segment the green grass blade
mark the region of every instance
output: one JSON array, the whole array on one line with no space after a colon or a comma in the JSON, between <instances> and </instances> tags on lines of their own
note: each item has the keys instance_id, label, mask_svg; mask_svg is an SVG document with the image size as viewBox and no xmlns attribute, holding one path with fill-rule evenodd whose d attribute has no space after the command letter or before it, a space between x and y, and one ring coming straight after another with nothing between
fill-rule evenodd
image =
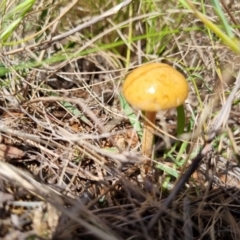
<instances>
[{"instance_id":1,"label":"green grass blade","mask_svg":"<svg viewBox=\"0 0 240 240\"><path fill-rule=\"evenodd\" d=\"M205 15L196 10L195 6L190 1L186 0L179 0L180 3L187 8L192 10L196 17L198 17L205 25L206 26L218 36L225 44L235 52L239 54L240 54L240 44L239 40L234 37L234 38L231 37L226 34L216 25L208 19L207 18Z\"/></svg>"},{"instance_id":2,"label":"green grass blade","mask_svg":"<svg viewBox=\"0 0 240 240\"><path fill-rule=\"evenodd\" d=\"M84 122L89 125L91 125L91 123L88 119L82 112L78 110L78 108L69 102L63 102L60 104L62 104L67 111L68 111L74 116L81 119Z\"/></svg>"},{"instance_id":3,"label":"green grass blade","mask_svg":"<svg viewBox=\"0 0 240 240\"><path fill-rule=\"evenodd\" d=\"M168 174L175 177L176 178L178 178L179 174L178 174L177 170L162 163L157 163L155 166L155 167L164 171Z\"/></svg>"},{"instance_id":4,"label":"green grass blade","mask_svg":"<svg viewBox=\"0 0 240 240\"><path fill-rule=\"evenodd\" d=\"M22 18L18 18L18 19L12 22L0 35L0 42L4 42L8 40L7 39L11 36L13 32L22 20Z\"/></svg>"},{"instance_id":5,"label":"green grass blade","mask_svg":"<svg viewBox=\"0 0 240 240\"><path fill-rule=\"evenodd\" d=\"M229 24L228 23L228 22L225 17L221 7L219 3L219 0L211 0L211 2L213 6L215 11L221 20L226 32L229 37L233 39L235 37Z\"/></svg>"},{"instance_id":6,"label":"green grass blade","mask_svg":"<svg viewBox=\"0 0 240 240\"><path fill-rule=\"evenodd\" d=\"M30 10L34 4L35 2L35 0L26 0L18 5L3 16L3 22L1 28L2 29L3 29L0 34L0 42L6 42L8 38L9 38L25 16ZM15 18L16 19L11 19L11 18Z\"/></svg>"},{"instance_id":7,"label":"green grass blade","mask_svg":"<svg viewBox=\"0 0 240 240\"><path fill-rule=\"evenodd\" d=\"M120 101L120 103L122 108L126 115L129 119L130 122L140 138L142 137L142 128L140 123L138 119L136 114L134 112L131 106L130 106L122 95L122 94L119 95Z\"/></svg>"},{"instance_id":8,"label":"green grass blade","mask_svg":"<svg viewBox=\"0 0 240 240\"><path fill-rule=\"evenodd\" d=\"M178 136L184 132L185 122L185 114L183 105L182 105L178 107L177 108L177 136Z\"/></svg>"},{"instance_id":9,"label":"green grass blade","mask_svg":"<svg viewBox=\"0 0 240 240\"><path fill-rule=\"evenodd\" d=\"M11 18L12 17L16 17L16 16L20 17L24 17L30 10L35 3L36 0L27 0L21 3L11 10L4 16L4 20L7 20Z\"/></svg>"}]
</instances>

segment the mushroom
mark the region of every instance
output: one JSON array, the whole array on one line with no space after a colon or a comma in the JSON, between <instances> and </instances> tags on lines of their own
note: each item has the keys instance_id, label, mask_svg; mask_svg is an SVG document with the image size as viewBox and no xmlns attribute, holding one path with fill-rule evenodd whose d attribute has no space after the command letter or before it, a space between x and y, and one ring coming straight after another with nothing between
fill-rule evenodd
<instances>
[{"instance_id":1,"label":"mushroom","mask_svg":"<svg viewBox=\"0 0 240 240\"><path fill-rule=\"evenodd\" d=\"M157 112L161 110L165 110L177 107L183 104L188 95L188 85L186 80L183 75L176 70L172 67L166 64L160 63L150 63L139 67L131 72L124 81L122 90L125 98L132 106L145 112L145 116L143 133L142 142L142 154L147 157L150 157L152 152L154 126Z\"/></svg>"}]
</instances>

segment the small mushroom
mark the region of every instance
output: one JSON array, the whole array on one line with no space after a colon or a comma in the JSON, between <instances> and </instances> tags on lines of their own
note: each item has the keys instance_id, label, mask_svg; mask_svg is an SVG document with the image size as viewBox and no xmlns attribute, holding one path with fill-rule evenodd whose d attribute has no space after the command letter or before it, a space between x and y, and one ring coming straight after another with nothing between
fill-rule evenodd
<instances>
[{"instance_id":1,"label":"small mushroom","mask_svg":"<svg viewBox=\"0 0 240 240\"><path fill-rule=\"evenodd\" d=\"M157 112L161 110L165 110L177 107L183 104L188 95L188 85L186 80L183 75L176 70L172 67L166 64L160 63L150 63L139 67L131 72L124 81L122 90L123 94L126 99L132 106L145 112L145 117L143 134L142 143L142 154L147 157L151 156L153 141L153 134L154 130L153 126L155 122Z\"/></svg>"}]
</instances>

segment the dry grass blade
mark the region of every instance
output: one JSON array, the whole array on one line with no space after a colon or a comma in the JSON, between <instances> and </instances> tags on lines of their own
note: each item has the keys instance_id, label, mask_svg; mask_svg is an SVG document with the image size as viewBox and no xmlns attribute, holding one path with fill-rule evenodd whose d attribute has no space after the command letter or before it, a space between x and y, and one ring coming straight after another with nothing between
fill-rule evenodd
<instances>
[{"instance_id":1,"label":"dry grass blade","mask_svg":"<svg viewBox=\"0 0 240 240\"><path fill-rule=\"evenodd\" d=\"M237 76L235 85L230 94L224 105L221 110L218 114L215 120L212 125L212 131L215 132L219 131L221 127L223 127L225 126L230 114L231 108L237 92L240 88L240 71L239 71Z\"/></svg>"},{"instance_id":2,"label":"dry grass blade","mask_svg":"<svg viewBox=\"0 0 240 240\"><path fill-rule=\"evenodd\" d=\"M45 41L37 44L31 45L27 47L29 49L38 48L38 50L41 50L46 48L50 45L67 37L74 34L74 33L78 32L83 29L88 27L114 14L115 14L123 8L128 5L133 1L131 0L125 0L111 9L98 16L93 17L91 20L84 23L64 33L54 37L50 40ZM13 51L5 52L4 53L5 56L8 55L14 54L24 50L26 48L20 48ZM69 7L70 8L76 4L78 2L76 1L75 1L71 3ZM58 17L62 17L64 16L60 16Z\"/></svg>"},{"instance_id":3,"label":"dry grass blade","mask_svg":"<svg viewBox=\"0 0 240 240\"><path fill-rule=\"evenodd\" d=\"M179 179L175 185L169 196L163 201L159 207L160 209L158 213L153 217L148 225L148 230L151 230L163 213L166 212L170 205L174 200L175 198L180 192L183 187L187 182L193 173L196 171L200 164L203 159L211 149L211 144L213 140L214 139L221 128L221 127L225 126L229 116L232 104L233 101L236 94L240 87L240 71L237 78L236 83L227 100L218 114L213 124L212 130L209 133L208 139L203 148L196 158L193 159L192 162L186 171Z\"/></svg>"},{"instance_id":4,"label":"dry grass blade","mask_svg":"<svg viewBox=\"0 0 240 240\"><path fill-rule=\"evenodd\" d=\"M118 238L111 234L107 227L103 225L102 221L94 216L79 202L80 207L78 208L82 210L82 214L86 219L84 220L76 216L72 213L64 209L63 200L61 196L55 191L47 186L40 183L35 180L29 175L22 171L4 162L0 162L0 178L1 178L10 182L15 184L13 185L20 185L28 191L37 195L40 199L42 198L46 201L50 203L60 211L68 216L72 219L77 222L83 226L100 239L113 240ZM90 222L89 224L86 220L87 218Z\"/></svg>"}]
</instances>

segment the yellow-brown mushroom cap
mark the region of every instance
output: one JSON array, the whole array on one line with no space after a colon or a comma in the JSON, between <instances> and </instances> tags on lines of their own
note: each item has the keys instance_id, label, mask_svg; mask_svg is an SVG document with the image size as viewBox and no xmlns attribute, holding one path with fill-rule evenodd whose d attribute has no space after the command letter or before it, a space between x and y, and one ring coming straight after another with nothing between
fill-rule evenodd
<instances>
[{"instance_id":1,"label":"yellow-brown mushroom cap","mask_svg":"<svg viewBox=\"0 0 240 240\"><path fill-rule=\"evenodd\" d=\"M183 104L188 95L188 85L186 80L183 75L176 70L172 67L166 64L160 63L151 63L142 66L134 70L128 75L123 84L122 90L125 98L131 105L141 110L145 111L149 111L156 112L160 110L164 110L174 108L178 106Z\"/></svg>"}]
</instances>

